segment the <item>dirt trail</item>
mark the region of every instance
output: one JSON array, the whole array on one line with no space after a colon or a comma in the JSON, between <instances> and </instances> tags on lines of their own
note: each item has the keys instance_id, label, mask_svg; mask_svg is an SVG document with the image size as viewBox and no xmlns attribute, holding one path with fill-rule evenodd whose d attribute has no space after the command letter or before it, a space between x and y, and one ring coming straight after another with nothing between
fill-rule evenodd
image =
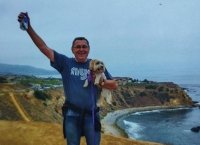
<instances>
[{"instance_id":1,"label":"dirt trail","mask_svg":"<svg viewBox=\"0 0 200 145\"><path fill-rule=\"evenodd\" d=\"M20 106L16 99L15 98L14 94L13 93L9 93L9 94L11 98L11 99L19 112L25 121L31 121L28 116L27 116L23 110Z\"/></svg>"}]
</instances>

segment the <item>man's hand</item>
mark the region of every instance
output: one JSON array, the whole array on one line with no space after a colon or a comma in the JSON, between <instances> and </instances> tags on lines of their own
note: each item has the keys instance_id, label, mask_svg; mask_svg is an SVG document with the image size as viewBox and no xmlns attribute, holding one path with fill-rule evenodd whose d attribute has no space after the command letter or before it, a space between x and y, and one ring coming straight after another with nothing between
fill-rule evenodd
<instances>
[{"instance_id":1,"label":"man's hand","mask_svg":"<svg viewBox=\"0 0 200 145\"><path fill-rule=\"evenodd\" d=\"M30 25L30 19L27 12L25 13L21 12L18 16L18 21L20 24L23 19L25 14L28 19L28 28Z\"/></svg>"},{"instance_id":2,"label":"man's hand","mask_svg":"<svg viewBox=\"0 0 200 145\"><path fill-rule=\"evenodd\" d=\"M27 12L26 13L22 13L22 11L18 16L18 21L21 22L23 20L24 16L25 15L28 19L28 29L26 31L29 35L34 43L44 55L48 57L53 63L54 61L54 53L53 49L49 48L39 35L35 32L30 23L30 19Z\"/></svg>"}]
</instances>

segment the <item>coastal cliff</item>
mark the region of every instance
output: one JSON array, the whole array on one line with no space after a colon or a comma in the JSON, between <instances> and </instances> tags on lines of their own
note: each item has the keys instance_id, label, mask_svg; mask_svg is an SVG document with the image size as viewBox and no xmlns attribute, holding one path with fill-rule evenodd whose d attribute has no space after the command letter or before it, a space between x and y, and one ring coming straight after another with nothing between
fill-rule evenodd
<instances>
[{"instance_id":1,"label":"coastal cliff","mask_svg":"<svg viewBox=\"0 0 200 145\"><path fill-rule=\"evenodd\" d=\"M60 79L46 78L48 79L43 78L29 77L25 76L21 77L14 77L8 76L9 80L4 77L4 82L0 84L0 120L22 120L22 118L12 101L10 93L12 93L14 97L19 105L31 120L36 121L49 122L58 123L62 123L62 114L61 107L65 100L63 87L59 87ZM100 106L101 112L101 117L105 116L109 112L117 110L139 107L154 106L192 106L193 104L192 100L187 94L184 89L175 84L171 82L160 83L154 82L146 82L134 83L127 83L119 86L117 90L111 91L112 95L112 101L109 105L103 98ZM46 84L48 83L55 83L54 85ZM40 86L40 89L35 86ZM37 85L32 83L36 83L37 81Z\"/></svg>"},{"instance_id":2,"label":"coastal cliff","mask_svg":"<svg viewBox=\"0 0 200 145\"><path fill-rule=\"evenodd\" d=\"M119 90L112 91L112 104L110 105L105 102L106 101L102 102L101 111L101 112L103 116L107 114L108 112L118 110L137 107L156 106L172 106L170 107L177 106L192 106L193 102L191 98L187 94L184 90L185 89L181 88L177 85L171 82L166 82L164 83L135 83L124 85L120 85L118 89Z\"/></svg>"}]
</instances>

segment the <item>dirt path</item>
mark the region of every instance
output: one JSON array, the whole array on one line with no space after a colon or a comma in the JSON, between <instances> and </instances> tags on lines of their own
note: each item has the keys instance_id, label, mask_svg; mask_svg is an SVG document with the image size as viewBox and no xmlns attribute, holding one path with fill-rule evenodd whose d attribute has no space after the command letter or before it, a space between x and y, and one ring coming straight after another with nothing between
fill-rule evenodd
<instances>
[{"instance_id":1,"label":"dirt path","mask_svg":"<svg viewBox=\"0 0 200 145\"><path fill-rule=\"evenodd\" d=\"M23 110L20 106L16 99L15 98L14 94L13 93L9 93L9 94L11 98L11 99L19 112L25 121L31 121L28 116L27 116Z\"/></svg>"}]
</instances>

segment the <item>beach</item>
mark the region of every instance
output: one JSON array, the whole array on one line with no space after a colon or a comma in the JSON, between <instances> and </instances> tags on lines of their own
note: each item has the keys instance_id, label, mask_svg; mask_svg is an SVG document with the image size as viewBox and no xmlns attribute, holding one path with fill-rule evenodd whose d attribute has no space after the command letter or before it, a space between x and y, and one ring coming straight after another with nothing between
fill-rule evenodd
<instances>
[{"instance_id":1,"label":"beach","mask_svg":"<svg viewBox=\"0 0 200 145\"><path fill-rule=\"evenodd\" d=\"M148 111L157 110L168 109L181 108L185 106L149 106L147 107L141 107L131 108L127 109L119 110L112 112L108 113L101 121L102 125L102 128L105 134L111 134L115 136L126 137L128 137L128 135L121 129L116 125L117 120L121 118L122 117L123 117L132 113L139 112Z\"/></svg>"}]
</instances>

